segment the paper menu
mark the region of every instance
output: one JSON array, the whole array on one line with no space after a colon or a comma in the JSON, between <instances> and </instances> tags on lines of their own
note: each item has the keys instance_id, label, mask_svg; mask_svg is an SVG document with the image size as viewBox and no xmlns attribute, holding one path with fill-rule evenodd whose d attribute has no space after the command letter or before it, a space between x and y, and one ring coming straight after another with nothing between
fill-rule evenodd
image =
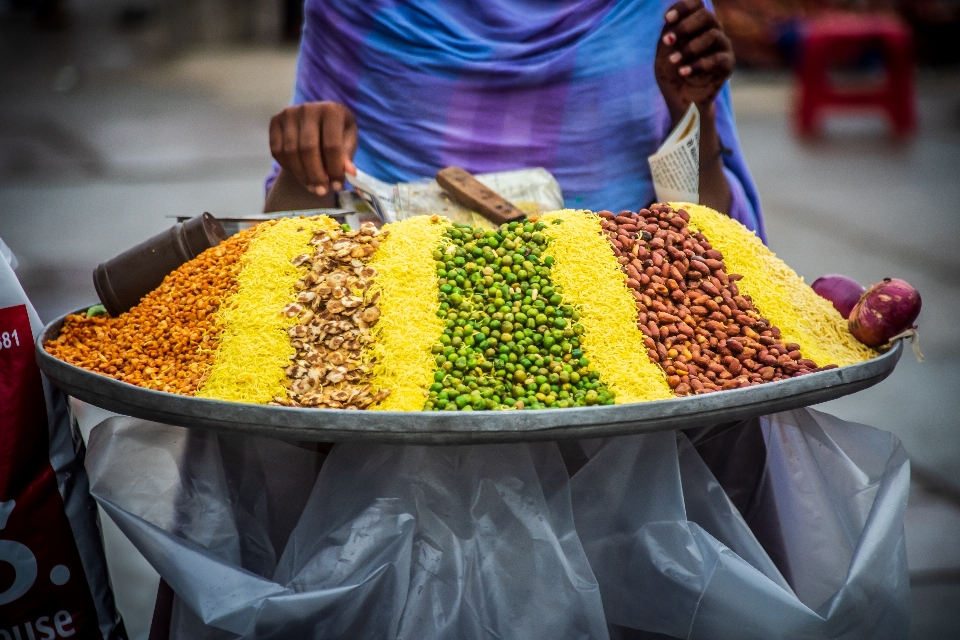
<instances>
[{"instance_id":1,"label":"paper menu","mask_svg":"<svg viewBox=\"0 0 960 640\"><path fill-rule=\"evenodd\" d=\"M699 202L699 165L700 119L699 113L695 105L691 104L683 118L663 143L656 153L648 157L656 196L658 202Z\"/></svg>"}]
</instances>

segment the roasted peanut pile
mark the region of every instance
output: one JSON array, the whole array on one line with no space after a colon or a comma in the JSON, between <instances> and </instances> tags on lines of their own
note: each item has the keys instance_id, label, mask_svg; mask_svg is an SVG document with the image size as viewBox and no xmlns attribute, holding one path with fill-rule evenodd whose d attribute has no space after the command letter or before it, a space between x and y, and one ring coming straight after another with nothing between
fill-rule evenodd
<instances>
[{"instance_id":1,"label":"roasted peanut pile","mask_svg":"<svg viewBox=\"0 0 960 640\"><path fill-rule=\"evenodd\" d=\"M217 312L222 302L237 290L236 276L240 268L238 261L247 248L252 231L243 231L181 266L165 278L160 287L145 296L137 306L118 317L73 315L67 317L58 337L44 345L46 351L57 358L92 371L143 387L192 396L203 383L214 359L218 339Z\"/></svg>"},{"instance_id":2,"label":"roasted peanut pile","mask_svg":"<svg viewBox=\"0 0 960 640\"><path fill-rule=\"evenodd\" d=\"M293 259L293 265L308 267L305 275L296 283L297 301L288 305L284 311L290 317L296 316L298 324L290 329L291 343L296 351L293 364L284 371L290 380L288 398L274 398L274 404L306 407L363 409L386 398L390 391L385 389L374 390L369 383L372 365L364 359L364 348L372 341L370 327L378 321L381 313L376 305L380 293L367 294L377 271L366 264L387 232L382 232L370 223L364 223L359 230L319 230L310 241L316 248L313 254L303 254Z\"/></svg>"},{"instance_id":3,"label":"roasted peanut pile","mask_svg":"<svg viewBox=\"0 0 960 640\"><path fill-rule=\"evenodd\" d=\"M678 396L736 388L797 376L821 369L813 361L802 358L798 345L782 343L779 329L760 315L749 297L740 295L736 283L742 276L726 273L722 254L711 246L704 236L688 228L689 215L665 205L657 205L636 213L625 211L615 215L608 211L599 212L602 226L609 238L638 306L638 329L644 333L649 358L664 368L670 386Z\"/></svg>"}]
</instances>

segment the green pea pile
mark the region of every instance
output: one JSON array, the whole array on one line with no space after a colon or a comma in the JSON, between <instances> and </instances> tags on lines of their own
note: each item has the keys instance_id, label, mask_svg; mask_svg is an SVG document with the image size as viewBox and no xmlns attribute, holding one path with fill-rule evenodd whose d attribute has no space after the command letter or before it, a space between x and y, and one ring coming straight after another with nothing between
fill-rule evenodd
<instances>
[{"instance_id":1,"label":"green pea pile","mask_svg":"<svg viewBox=\"0 0 960 640\"><path fill-rule=\"evenodd\" d=\"M456 222L445 232L440 248L433 252L440 286L438 317L445 320L446 327L434 349L437 367L424 410L475 410L563 408L614 403L614 394L603 385L580 348L579 338L583 332L578 311L563 301L561 287L551 285L550 273L553 257L543 255L548 243L542 222L511 222L492 232Z\"/></svg>"}]
</instances>

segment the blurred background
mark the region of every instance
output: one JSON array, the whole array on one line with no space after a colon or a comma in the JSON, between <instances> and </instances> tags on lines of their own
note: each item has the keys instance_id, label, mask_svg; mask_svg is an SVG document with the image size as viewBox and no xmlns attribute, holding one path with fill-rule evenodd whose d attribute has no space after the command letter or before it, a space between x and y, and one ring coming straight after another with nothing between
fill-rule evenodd
<instances>
[{"instance_id":1,"label":"blurred background","mask_svg":"<svg viewBox=\"0 0 960 640\"><path fill-rule=\"evenodd\" d=\"M960 638L960 253L952 245L960 236L960 0L867 1L853 0L716 0L717 12L734 43L739 65L732 82L741 142L759 188L772 249L810 282L826 273L844 273L867 285L889 276L905 278L920 290L925 304L919 322L926 362L920 364L907 352L892 377L871 389L817 408L892 432L902 440L912 460L913 476L906 531L914 604L912 638ZM287 104L292 92L301 10L298 0L0 0L0 236L16 255L20 279L44 321L97 300L90 274L96 265L173 224L173 217L208 212L221 216L256 214L262 209L264 178L271 165L266 133L269 118ZM814 129L799 135L800 86L811 79L803 73L805 40L821 19L845 13L851 30L879 16L909 45L907 63L916 85L896 77L893 88L916 107L915 125L897 132L880 109L828 113ZM158 577L105 517L104 530L118 602L132 638L147 637ZM830 81L854 88L881 81L894 67L880 34L866 45L835 49ZM77 403L81 426L88 432L106 413Z\"/></svg>"}]
</instances>

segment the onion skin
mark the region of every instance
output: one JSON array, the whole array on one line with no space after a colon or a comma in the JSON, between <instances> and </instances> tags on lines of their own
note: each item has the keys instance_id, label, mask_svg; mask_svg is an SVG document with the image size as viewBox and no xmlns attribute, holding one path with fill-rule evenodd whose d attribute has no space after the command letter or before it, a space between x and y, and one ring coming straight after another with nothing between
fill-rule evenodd
<instances>
[{"instance_id":1,"label":"onion skin","mask_svg":"<svg viewBox=\"0 0 960 640\"><path fill-rule=\"evenodd\" d=\"M888 343L891 338L912 327L921 310L921 299L919 293L904 280L887 278L871 287L863 295L850 314L848 324L850 331L855 338L867 346L877 347Z\"/></svg>"},{"instance_id":2,"label":"onion skin","mask_svg":"<svg viewBox=\"0 0 960 640\"><path fill-rule=\"evenodd\" d=\"M818 295L830 301L840 314L845 318L849 318L851 312L864 293L866 289L854 280L846 276L837 274L828 274L817 279L811 286Z\"/></svg>"}]
</instances>

